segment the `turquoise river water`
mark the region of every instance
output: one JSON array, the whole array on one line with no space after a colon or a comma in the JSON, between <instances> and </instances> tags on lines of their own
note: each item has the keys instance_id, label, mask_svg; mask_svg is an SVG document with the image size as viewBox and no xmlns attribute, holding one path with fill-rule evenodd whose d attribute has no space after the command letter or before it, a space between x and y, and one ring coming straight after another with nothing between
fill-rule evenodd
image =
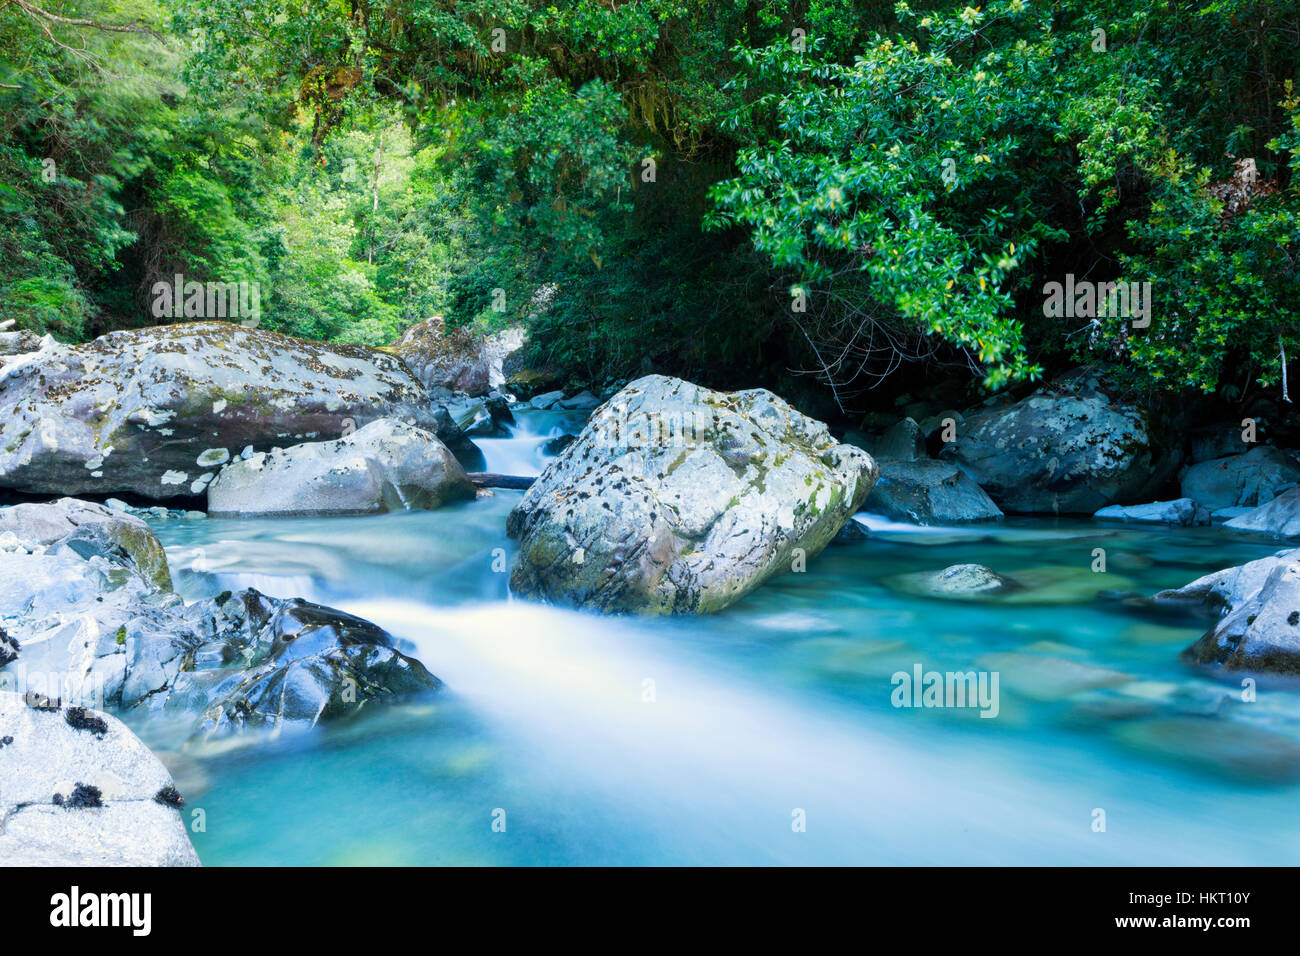
<instances>
[{"instance_id":1,"label":"turquoise river water","mask_svg":"<svg viewBox=\"0 0 1300 956\"><path fill-rule=\"evenodd\" d=\"M777 578L724 613L702 619L615 619L512 599L503 568L514 555L504 519L522 492L501 492L439 511L347 518L158 521L180 590L189 600L239 586L330 604L380 623L447 685L442 692L308 732L177 749L163 728L132 722L169 765L206 827L192 838L205 865L473 864L1294 864L1300 861L1300 689L1261 681L1252 701L1235 678L1194 670L1177 655L1207 628L1208 620L1157 613L1134 598L1278 550L1277 543L1214 529L1168 529L1077 520L1015 519L964 528L913 528L859 514L870 534L861 542L830 547L799 572ZM977 708L894 707L894 673L925 670L997 673L997 717L984 719ZM912 576L968 561L987 565L1025 585L1003 599L961 602L925 595ZM543 439L581 423L537 412L511 438L482 442L490 471L537 473ZM1105 550L1106 571L1093 571L1097 548Z\"/></svg>"}]
</instances>

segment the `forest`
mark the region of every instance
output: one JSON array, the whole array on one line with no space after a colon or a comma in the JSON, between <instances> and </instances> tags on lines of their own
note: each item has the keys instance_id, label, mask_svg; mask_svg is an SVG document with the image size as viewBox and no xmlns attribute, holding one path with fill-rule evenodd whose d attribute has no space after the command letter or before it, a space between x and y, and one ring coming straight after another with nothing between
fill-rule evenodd
<instances>
[{"instance_id":1,"label":"forest","mask_svg":"<svg viewBox=\"0 0 1300 956\"><path fill-rule=\"evenodd\" d=\"M1221 0L1206 3L1000 0L977 7L948 3L548 0L77 0L3 0L0 16L0 317L69 343L155 323L149 290L174 275L260 287L262 327L307 338L383 346L429 315L478 331L525 325L532 356L574 386L617 384L651 369L723 387L769 385L823 412L861 413L885 395L938 382L989 389L1030 382L1070 365L1105 367L1136 392L1202 395L1232 410L1287 398L1287 365L1300 355L1300 90L1300 3ZM1148 289L1147 326L1114 309L1051 309L1046 286L1068 280Z\"/></svg>"}]
</instances>

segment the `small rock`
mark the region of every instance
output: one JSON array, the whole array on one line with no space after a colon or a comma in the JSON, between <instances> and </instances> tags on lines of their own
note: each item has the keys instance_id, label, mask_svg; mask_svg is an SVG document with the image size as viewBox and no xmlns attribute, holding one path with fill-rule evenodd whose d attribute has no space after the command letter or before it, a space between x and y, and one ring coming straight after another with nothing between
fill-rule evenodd
<instances>
[{"instance_id":1,"label":"small rock","mask_svg":"<svg viewBox=\"0 0 1300 956\"><path fill-rule=\"evenodd\" d=\"M1169 501L1161 501L1137 505L1114 505L1099 510L1094 514L1094 518L1149 523L1167 524L1187 527L1192 526L1205 526L1211 524L1211 516L1206 508L1190 498L1182 498Z\"/></svg>"}]
</instances>

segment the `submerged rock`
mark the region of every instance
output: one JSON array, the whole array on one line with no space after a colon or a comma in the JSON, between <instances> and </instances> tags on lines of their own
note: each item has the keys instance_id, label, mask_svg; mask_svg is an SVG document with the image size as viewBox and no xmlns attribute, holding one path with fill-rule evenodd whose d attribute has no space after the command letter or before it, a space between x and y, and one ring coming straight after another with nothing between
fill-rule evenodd
<instances>
[{"instance_id":1,"label":"submerged rock","mask_svg":"<svg viewBox=\"0 0 1300 956\"><path fill-rule=\"evenodd\" d=\"M263 450L303 441L334 438L377 419L395 418L438 435L470 468L477 465L474 448L398 358L363 346L311 342L215 320L110 333L85 345L65 346L53 343L0 369L0 487L38 494L105 494L131 492L157 499L202 495L219 468L249 446Z\"/></svg>"},{"instance_id":2,"label":"submerged rock","mask_svg":"<svg viewBox=\"0 0 1300 956\"><path fill-rule=\"evenodd\" d=\"M906 595L961 600L979 600L998 599L1021 588L1019 582L1004 577L988 567L976 564L961 564L951 566L938 571L909 572L884 578L880 583L890 589Z\"/></svg>"},{"instance_id":3,"label":"submerged rock","mask_svg":"<svg viewBox=\"0 0 1300 956\"><path fill-rule=\"evenodd\" d=\"M1256 446L1242 454L1236 454L1192 465L1184 471L1181 481L1181 489L1184 496L1195 499L1212 511L1235 507L1257 507L1275 499L1282 491L1300 484L1300 465L1290 454L1270 446Z\"/></svg>"},{"instance_id":4,"label":"submerged rock","mask_svg":"<svg viewBox=\"0 0 1300 956\"><path fill-rule=\"evenodd\" d=\"M924 525L958 523L998 519L1004 515L984 490L949 462L885 460L878 460L881 476L863 505L864 510L896 520Z\"/></svg>"},{"instance_id":5,"label":"submerged rock","mask_svg":"<svg viewBox=\"0 0 1300 956\"><path fill-rule=\"evenodd\" d=\"M1178 764L1193 770L1237 783L1273 784L1292 783L1300 779L1300 743L1287 736L1239 722L1218 718L1175 716L1136 721L1116 727L1113 734L1118 742L1152 759Z\"/></svg>"},{"instance_id":6,"label":"submerged rock","mask_svg":"<svg viewBox=\"0 0 1300 956\"><path fill-rule=\"evenodd\" d=\"M577 440L553 460L508 518L508 532L521 543L511 582L516 593L604 611L660 614L710 612L726 607L773 576L822 551L859 507L877 478L876 463L863 451L834 441L825 425L805 416L766 389L719 393L666 376L650 375L633 382L600 408Z\"/></svg>"},{"instance_id":7,"label":"submerged rock","mask_svg":"<svg viewBox=\"0 0 1300 956\"><path fill-rule=\"evenodd\" d=\"M930 580L932 590L940 594L955 594L986 593L1005 590L1013 584L988 567L976 564L962 564L948 567L933 575Z\"/></svg>"},{"instance_id":8,"label":"submerged rock","mask_svg":"<svg viewBox=\"0 0 1300 956\"><path fill-rule=\"evenodd\" d=\"M106 714L79 713L74 721L62 707L34 709L17 694L0 691L0 806L0 866L196 866L200 864L176 805L158 800L157 795L176 791L168 771L120 721Z\"/></svg>"},{"instance_id":9,"label":"submerged rock","mask_svg":"<svg viewBox=\"0 0 1300 956\"><path fill-rule=\"evenodd\" d=\"M394 420L386 419L370 423L351 435L333 441L306 443L227 464L208 488L209 508L212 514L273 515L308 514L352 514L436 508L451 501L474 498L474 489L464 469L443 443L432 434Z\"/></svg>"},{"instance_id":10,"label":"submerged rock","mask_svg":"<svg viewBox=\"0 0 1300 956\"><path fill-rule=\"evenodd\" d=\"M1039 700L1054 700L1066 698L1094 689L1117 686L1131 682L1133 678L1121 672L1059 657L1016 652L996 652L982 656L975 661L979 668L999 673L1002 685L1023 696Z\"/></svg>"},{"instance_id":11,"label":"submerged rock","mask_svg":"<svg viewBox=\"0 0 1300 956\"><path fill-rule=\"evenodd\" d=\"M1089 380L1076 377L1039 391L1016 403L969 410L955 440L943 448L942 457L954 460L1000 507L1009 512L1087 514L1119 501L1138 499L1161 484L1174 463L1153 451L1145 413L1134 407L1114 403Z\"/></svg>"},{"instance_id":12,"label":"submerged rock","mask_svg":"<svg viewBox=\"0 0 1300 956\"><path fill-rule=\"evenodd\" d=\"M1225 523L1223 527L1243 531L1252 531L1270 534L1276 537L1300 537L1300 488L1293 488L1283 492L1269 502L1242 515L1232 518Z\"/></svg>"},{"instance_id":13,"label":"submerged rock","mask_svg":"<svg viewBox=\"0 0 1300 956\"><path fill-rule=\"evenodd\" d=\"M1101 509L1094 514L1094 518L1150 523L1168 524L1182 526L1207 526L1211 524L1211 515L1206 508L1189 497L1174 500L1135 505L1115 505Z\"/></svg>"}]
</instances>

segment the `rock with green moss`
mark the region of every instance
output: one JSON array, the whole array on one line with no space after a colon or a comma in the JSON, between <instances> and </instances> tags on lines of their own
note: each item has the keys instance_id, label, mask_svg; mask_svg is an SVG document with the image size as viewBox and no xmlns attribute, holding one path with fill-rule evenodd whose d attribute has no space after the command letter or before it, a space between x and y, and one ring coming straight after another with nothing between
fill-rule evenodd
<instances>
[{"instance_id":1,"label":"rock with green moss","mask_svg":"<svg viewBox=\"0 0 1300 956\"><path fill-rule=\"evenodd\" d=\"M336 439L380 418L394 418L436 434L470 468L480 467L476 450L399 358L364 346L310 342L226 322L210 321L115 332L83 345L63 346L48 340L39 351L14 359L0 369L0 487L36 494L107 494L131 492L157 499L201 495L221 467L249 447L259 452L307 441Z\"/></svg>"},{"instance_id":2,"label":"rock with green moss","mask_svg":"<svg viewBox=\"0 0 1300 956\"><path fill-rule=\"evenodd\" d=\"M65 497L54 502L38 504L20 504L0 509L0 535L11 532L18 541L48 547L57 545L76 551L81 557L117 555L154 587L168 592L172 586L169 568L163 547L143 520L96 503Z\"/></svg>"},{"instance_id":3,"label":"rock with green moss","mask_svg":"<svg viewBox=\"0 0 1300 956\"><path fill-rule=\"evenodd\" d=\"M824 424L803 415L769 391L757 389L725 394L673 378L653 374L632 382L597 410L577 440L557 456L510 515L507 531L521 543L511 582L516 593L601 611L658 614L706 613L723 609L778 573L800 569L834 538L867 496L878 477L877 465L865 451L835 441Z\"/></svg>"}]
</instances>

